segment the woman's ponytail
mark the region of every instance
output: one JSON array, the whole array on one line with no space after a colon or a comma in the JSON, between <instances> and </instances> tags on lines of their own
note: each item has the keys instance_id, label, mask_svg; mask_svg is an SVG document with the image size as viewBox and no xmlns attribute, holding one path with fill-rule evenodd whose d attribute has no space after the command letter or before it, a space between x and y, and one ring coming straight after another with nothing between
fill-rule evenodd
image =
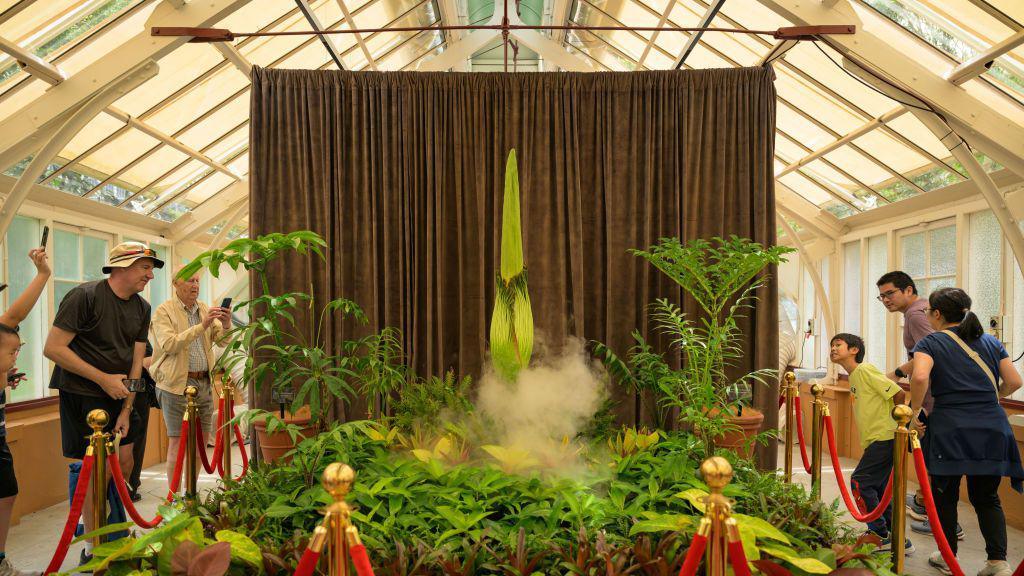
<instances>
[{"instance_id":1,"label":"woman's ponytail","mask_svg":"<svg viewBox=\"0 0 1024 576\"><path fill-rule=\"evenodd\" d=\"M929 295L929 305L932 310L938 311L944 320L949 323L960 323L953 331L965 342L971 342L978 339L984 334L984 330L976 314L970 311L972 300L962 289L949 287L936 290Z\"/></svg>"}]
</instances>

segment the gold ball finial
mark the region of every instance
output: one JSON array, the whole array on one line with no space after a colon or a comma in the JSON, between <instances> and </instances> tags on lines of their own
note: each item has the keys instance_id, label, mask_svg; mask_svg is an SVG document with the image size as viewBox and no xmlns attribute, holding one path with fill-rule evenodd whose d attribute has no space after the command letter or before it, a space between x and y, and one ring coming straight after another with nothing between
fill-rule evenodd
<instances>
[{"instance_id":1,"label":"gold ball finial","mask_svg":"<svg viewBox=\"0 0 1024 576\"><path fill-rule=\"evenodd\" d=\"M327 492L337 501L344 500L351 489L355 479L355 471L349 466L342 463L331 463L325 470L322 477L322 485Z\"/></svg>"},{"instance_id":2,"label":"gold ball finial","mask_svg":"<svg viewBox=\"0 0 1024 576\"><path fill-rule=\"evenodd\" d=\"M900 404L893 407L892 414L893 419L897 421L900 426L906 426L913 416L913 411L910 406L904 404Z\"/></svg>"},{"instance_id":3,"label":"gold ball finial","mask_svg":"<svg viewBox=\"0 0 1024 576\"><path fill-rule=\"evenodd\" d=\"M823 395L825 391L825 389L823 385L819 383L815 382L811 387L811 394L817 398Z\"/></svg>"},{"instance_id":4,"label":"gold ball finial","mask_svg":"<svg viewBox=\"0 0 1024 576\"><path fill-rule=\"evenodd\" d=\"M730 463L725 459L719 456L715 456L705 460L700 467L702 477L705 482L713 492L719 492L731 481L733 474L733 469Z\"/></svg>"},{"instance_id":5,"label":"gold ball finial","mask_svg":"<svg viewBox=\"0 0 1024 576\"><path fill-rule=\"evenodd\" d=\"M784 378L787 385L791 386L795 384L796 378L795 373L791 371L785 373Z\"/></svg>"},{"instance_id":6,"label":"gold ball finial","mask_svg":"<svg viewBox=\"0 0 1024 576\"><path fill-rule=\"evenodd\" d=\"M94 432L100 432L109 424L109 416L107 412L101 409L93 409L87 415L87 422Z\"/></svg>"},{"instance_id":7,"label":"gold ball finial","mask_svg":"<svg viewBox=\"0 0 1024 576\"><path fill-rule=\"evenodd\" d=\"M195 399L198 394L198 388L190 385L186 387L184 392L187 399L188 398Z\"/></svg>"}]
</instances>

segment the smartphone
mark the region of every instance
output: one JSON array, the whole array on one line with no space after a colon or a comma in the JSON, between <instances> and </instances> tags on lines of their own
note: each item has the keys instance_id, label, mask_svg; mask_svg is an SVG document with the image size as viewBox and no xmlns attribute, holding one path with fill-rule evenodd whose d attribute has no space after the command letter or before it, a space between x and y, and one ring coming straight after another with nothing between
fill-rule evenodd
<instances>
[{"instance_id":1,"label":"smartphone","mask_svg":"<svg viewBox=\"0 0 1024 576\"><path fill-rule=\"evenodd\" d=\"M220 307L226 309L230 310L231 305L232 301L232 298L228 297L223 299L221 304Z\"/></svg>"},{"instance_id":2,"label":"smartphone","mask_svg":"<svg viewBox=\"0 0 1024 576\"><path fill-rule=\"evenodd\" d=\"M0 292L4 291L7 287L7 284L5 283L0 283Z\"/></svg>"},{"instance_id":3,"label":"smartphone","mask_svg":"<svg viewBox=\"0 0 1024 576\"><path fill-rule=\"evenodd\" d=\"M42 237L40 243L40 247L45 248L48 241L49 232L50 230L48 226L43 227Z\"/></svg>"},{"instance_id":4,"label":"smartphone","mask_svg":"<svg viewBox=\"0 0 1024 576\"><path fill-rule=\"evenodd\" d=\"M17 381L21 378L25 376L25 373L16 373L8 375L7 379L8 383L12 383Z\"/></svg>"}]
</instances>

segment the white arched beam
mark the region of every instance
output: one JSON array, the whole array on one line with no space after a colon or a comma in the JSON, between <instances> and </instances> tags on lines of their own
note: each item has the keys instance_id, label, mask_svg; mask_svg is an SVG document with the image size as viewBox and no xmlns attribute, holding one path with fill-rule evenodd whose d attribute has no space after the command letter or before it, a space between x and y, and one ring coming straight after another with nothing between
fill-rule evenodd
<instances>
[{"instance_id":1,"label":"white arched beam","mask_svg":"<svg viewBox=\"0 0 1024 576\"><path fill-rule=\"evenodd\" d=\"M72 114L35 155L25 170L20 176L0 209L0 238L4 237L19 208L28 196L34 184L49 163L67 144L76 135L96 116L105 108L156 75L160 69L154 61L147 61L97 91L91 98Z\"/></svg>"}]
</instances>

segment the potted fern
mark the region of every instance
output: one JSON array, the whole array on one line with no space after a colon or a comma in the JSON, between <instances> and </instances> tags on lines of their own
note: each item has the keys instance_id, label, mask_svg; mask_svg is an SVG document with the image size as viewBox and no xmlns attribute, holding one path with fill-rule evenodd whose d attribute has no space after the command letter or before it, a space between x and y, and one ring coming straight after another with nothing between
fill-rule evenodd
<instances>
[{"instance_id":1,"label":"potted fern","mask_svg":"<svg viewBox=\"0 0 1024 576\"><path fill-rule=\"evenodd\" d=\"M684 244L678 238L667 238L646 250L633 250L632 253L645 259L678 284L692 297L700 309L699 318L691 318L676 305L665 299L658 299L652 306L652 315L656 329L668 336L672 344L681 355L682 364L679 370L660 369L653 383L660 390L663 406L678 409L681 423L691 428L704 442L708 455L718 446L749 453L753 438L760 429L764 415L750 406L750 385L777 376L773 369L756 369L733 379L728 373L746 355L741 346L738 319L756 303L755 292L769 281L764 269L785 261L784 255L793 250L782 246L765 247L748 239L731 236L727 238L696 239ZM640 342L647 362L651 361L649 348Z\"/></svg>"}]
</instances>

